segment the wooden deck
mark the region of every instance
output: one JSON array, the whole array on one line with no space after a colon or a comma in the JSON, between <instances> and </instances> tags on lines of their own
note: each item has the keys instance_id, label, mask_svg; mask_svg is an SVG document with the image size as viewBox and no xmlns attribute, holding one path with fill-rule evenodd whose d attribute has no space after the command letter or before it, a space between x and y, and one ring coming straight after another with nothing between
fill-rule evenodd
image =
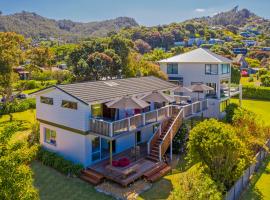
<instances>
[{"instance_id":1,"label":"wooden deck","mask_svg":"<svg viewBox=\"0 0 270 200\"><path fill-rule=\"evenodd\" d=\"M159 162L154 162L147 159L146 160L147 152L147 148L146 144L142 144L141 146L140 144L140 152L138 152L138 149L135 157L134 153L134 148L129 149L125 151L113 156L113 160L117 160L124 157L128 158L131 162L128 166L124 167L116 167L110 166L110 162L109 159L102 161L97 164L90 167L89 169L93 171L103 175L106 179L116 182L122 185L122 186L126 186L138 179L144 176L145 173L159 165Z\"/></svg>"}]
</instances>

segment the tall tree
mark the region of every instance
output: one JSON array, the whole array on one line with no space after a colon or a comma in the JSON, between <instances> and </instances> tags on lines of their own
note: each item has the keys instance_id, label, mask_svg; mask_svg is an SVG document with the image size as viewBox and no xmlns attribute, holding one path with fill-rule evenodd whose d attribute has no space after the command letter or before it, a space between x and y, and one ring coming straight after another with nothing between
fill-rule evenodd
<instances>
[{"instance_id":1,"label":"tall tree","mask_svg":"<svg viewBox=\"0 0 270 200\"><path fill-rule=\"evenodd\" d=\"M0 96L2 96L3 100L3 108L7 110L8 114L10 109L9 103L10 104L14 99L12 96L13 88L13 84L18 78L17 74L14 73L12 67L19 65L20 62L22 62L24 53L23 50L27 48L27 44L23 36L19 35L15 33L8 33L10 32L5 33L1 32L0 35ZM10 120L12 120L12 115L10 115Z\"/></svg>"},{"instance_id":2,"label":"tall tree","mask_svg":"<svg viewBox=\"0 0 270 200\"><path fill-rule=\"evenodd\" d=\"M88 59L87 60L88 68L86 72L86 79L98 80L109 77L110 73L110 70L109 70L113 63L113 59L109 56L104 53L95 52L95 53L89 55Z\"/></svg>"},{"instance_id":3,"label":"tall tree","mask_svg":"<svg viewBox=\"0 0 270 200\"><path fill-rule=\"evenodd\" d=\"M231 126L218 121L214 119L210 120L206 120L200 123L191 130L189 137L188 148L189 150L188 155L190 159L194 162L200 162L206 167L206 171L212 178L216 182L224 185L228 189L231 187L235 180L237 180L242 174L242 173L251 162L252 158L251 152L247 148L243 142L237 137L235 129Z\"/></svg>"},{"instance_id":4,"label":"tall tree","mask_svg":"<svg viewBox=\"0 0 270 200\"><path fill-rule=\"evenodd\" d=\"M11 139L14 133L22 130L23 125L20 123L16 123L14 122L4 128L0 135L0 195L0 199L6 200L11 199L9 200L17 199L34 200L38 199L38 194L36 190L33 186L32 172L29 165L35 155L37 149L37 145L31 146L28 145L27 141L12 141Z\"/></svg>"},{"instance_id":5,"label":"tall tree","mask_svg":"<svg viewBox=\"0 0 270 200\"><path fill-rule=\"evenodd\" d=\"M49 47L45 47L41 46L39 47L35 47L29 50L28 54L29 56L30 61L31 59L31 64L35 65L39 67L46 68L51 67L52 64L54 60L54 53Z\"/></svg>"}]
</instances>

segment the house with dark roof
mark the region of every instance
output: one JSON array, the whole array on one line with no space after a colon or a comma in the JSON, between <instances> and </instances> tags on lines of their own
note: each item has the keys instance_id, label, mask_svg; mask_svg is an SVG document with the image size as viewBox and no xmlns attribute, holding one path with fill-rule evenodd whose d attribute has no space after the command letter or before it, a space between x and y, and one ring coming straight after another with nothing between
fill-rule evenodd
<instances>
[{"instance_id":1,"label":"house with dark roof","mask_svg":"<svg viewBox=\"0 0 270 200\"><path fill-rule=\"evenodd\" d=\"M157 178L168 172L170 168L164 161L167 150L170 149L170 159L172 155L172 140L180 127L184 118L199 115L207 110L207 100L195 101L183 106L177 104L172 92L179 86L169 82L152 76L134 78L94 81L61 85L55 85L41 90L34 93L36 100L36 117L40 124L40 143L43 148L56 152L74 163L80 163L86 168L82 176L85 180L95 184L105 178L115 181L123 185L127 185L137 179L144 176L152 180Z\"/></svg>"}]
</instances>

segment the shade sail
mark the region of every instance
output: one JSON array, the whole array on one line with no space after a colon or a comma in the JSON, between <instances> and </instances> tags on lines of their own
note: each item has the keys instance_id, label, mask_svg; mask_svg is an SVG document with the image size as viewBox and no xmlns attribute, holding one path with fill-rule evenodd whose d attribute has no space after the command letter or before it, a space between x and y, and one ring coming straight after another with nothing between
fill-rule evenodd
<instances>
[{"instance_id":1,"label":"shade sail","mask_svg":"<svg viewBox=\"0 0 270 200\"><path fill-rule=\"evenodd\" d=\"M149 106L149 104L142 100L134 97L128 96L124 96L126 97L119 98L106 104L106 106L110 108L123 109L141 109L145 108Z\"/></svg>"},{"instance_id":2,"label":"shade sail","mask_svg":"<svg viewBox=\"0 0 270 200\"><path fill-rule=\"evenodd\" d=\"M161 103L166 102L164 103L169 103L174 101L174 98L161 92L155 91L143 97L142 100L145 101L150 102Z\"/></svg>"}]
</instances>

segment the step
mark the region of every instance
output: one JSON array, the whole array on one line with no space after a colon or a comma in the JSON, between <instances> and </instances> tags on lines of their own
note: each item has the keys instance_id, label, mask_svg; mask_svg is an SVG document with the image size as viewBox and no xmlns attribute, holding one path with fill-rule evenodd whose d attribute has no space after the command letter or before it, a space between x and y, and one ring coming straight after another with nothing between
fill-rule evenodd
<instances>
[{"instance_id":1,"label":"step","mask_svg":"<svg viewBox=\"0 0 270 200\"><path fill-rule=\"evenodd\" d=\"M160 159L156 158L150 156L145 157L149 160L153 161L154 162L159 162L159 160Z\"/></svg>"},{"instance_id":2,"label":"step","mask_svg":"<svg viewBox=\"0 0 270 200\"><path fill-rule=\"evenodd\" d=\"M81 175L80 178L85 181L94 185L98 185L101 181L102 180L96 179L95 179L91 177L85 175Z\"/></svg>"},{"instance_id":3,"label":"step","mask_svg":"<svg viewBox=\"0 0 270 200\"><path fill-rule=\"evenodd\" d=\"M142 175L146 178L148 178L152 176L157 173L157 172L161 170L167 166L168 165L162 162L160 163L159 163L153 168L149 170L145 173Z\"/></svg>"},{"instance_id":4,"label":"step","mask_svg":"<svg viewBox=\"0 0 270 200\"><path fill-rule=\"evenodd\" d=\"M100 179L100 180L104 178L104 176L90 169L85 169L87 170L82 170L82 174L86 176L91 177L94 179Z\"/></svg>"},{"instance_id":5,"label":"step","mask_svg":"<svg viewBox=\"0 0 270 200\"><path fill-rule=\"evenodd\" d=\"M151 152L152 152L156 154L159 154L159 149L153 149L155 148L151 149L150 153Z\"/></svg>"},{"instance_id":6,"label":"step","mask_svg":"<svg viewBox=\"0 0 270 200\"><path fill-rule=\"evenodd\" d=\"M171 168L171 167L167 165L166 167L165 167L161 170L149 177L147 180L151 182L154 182L158 180L165 175L170 172Z\"/></svg>"}]
</instances>

